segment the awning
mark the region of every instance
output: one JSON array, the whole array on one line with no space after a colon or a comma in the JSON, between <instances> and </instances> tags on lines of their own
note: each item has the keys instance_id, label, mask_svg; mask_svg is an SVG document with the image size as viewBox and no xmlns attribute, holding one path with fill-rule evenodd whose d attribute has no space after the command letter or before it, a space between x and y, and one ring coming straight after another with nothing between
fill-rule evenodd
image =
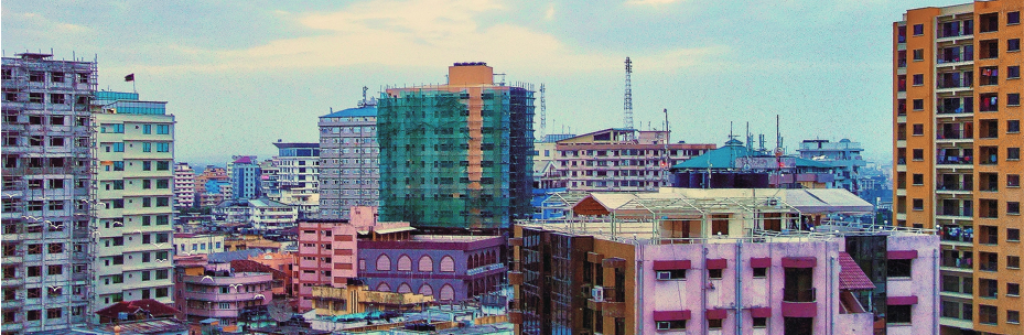
<instances>
[{"instance_id":1,"label":"awning","mask_svg":"<svg viewBox=\"0 0 1024 335\"><path fill-rule=\"evenodd\" d=\"M857 263L852 258L848 253L842 252L839 255L839 264L841 268L839 275L839 290L871 290L875 288L875 286L866 275Z\"/></svg>"},{"instance_id":2,"label":"awning","mask_svg":"<svg viewBox=\"0 0 1024 335\"><path fill-rule=\"evenodd\" d=\"M754 268L766 268L771 267L771 258L751 258L750 263L751 267Z\"/></svg>"},{"instance_id":3,"label":"awning","mask_svg":"<svg viewBox=\"0 0 1024 335\"><path fill-rule=\"evenodd\" d=\"M683 310L679 311L654 311L653 317L656 322L663 321L670 321L689 320L691 316L691 312L688 310Z\"/></svg>"},{"instance_id":4,"label":"awning","mask_svg":"<svg viewBox=\"0 0 1024 335\"><path fill-rule=\"evenodd\" d=\"M709 269L723 269L727 268L727 260L725 259L707 259L706 264L706 268Z\"/></svg>"},{"instance_id":5,"label":"awning","mask_svg":"<svg viewBox=\"0 0 1024 335\"><path fill-rule=\"evenodd\" d=\"M378 230L374 230L375 233L380 234L384 234L395 233L399 232L412 231L416 230L416 228L406 226L408 227L399 227L386 229Z\"/></svg>"},{"instance_id":6,"label":"awning","mask_svg":"<svg viewBox=\"0 0 1024 335\"><path fill-rule=\"evenodd\" d=\"M918 257L918 253L917 250L889 250L887 253L887 259L901 260L914 259Z\"/></svg>"},{"instance_id":7,"label":"awning","mask_svg":"<svg viewBox=\"0 0 1024 335\"><path fill-rule=\"evenodd\" d=\"M688 260L678 260L676 261L654 261L653 267L655 271L672 270L686 270L691 268L691 262Z\"/></svg>"}]
</instances>

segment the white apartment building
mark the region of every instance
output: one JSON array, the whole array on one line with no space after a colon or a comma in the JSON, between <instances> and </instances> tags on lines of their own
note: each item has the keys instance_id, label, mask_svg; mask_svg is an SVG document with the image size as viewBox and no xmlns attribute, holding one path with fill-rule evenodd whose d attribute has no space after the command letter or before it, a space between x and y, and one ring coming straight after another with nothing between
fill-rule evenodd
<instances>
[{"instance_id":1,"label":"white apartment building","mask_svg":"<svg viewBox=\"0 0 1024 335\"><path fill-rule=\"evenodd\" d=\"M93 149L94 178L90 196L97 209L93 211L94 239L97 243L94 258L93 294L91 298L92 310L97 310L118 302L142 299L153 299L166 304L173 303L172 288L173 259L172 222L174 191L172 187L174 180L174 116L165 113L165 102L139 101L136 94L133 99L119 100L105 105L93 113L94 142Z\"/></svg>"},{"instance_id":2,"label":"white apartment building","mask_svg":"<svg viewBox=\"0 0 1024 335\"><path fill-rule=\"evenodd\" d=\"M297 208L300 217L314 217L319 214L320 202L319 185L320 147L318 143L288 143L278 142L273 144L279 149L279 155L273 158L276 174L266 179L276 178L275 184L276 188L274 194L268 194L269 199Z\"/></svg>"},{"instance_id":3,"label":"white apartment building","mask_svg":"<svg viewBox=\"0 0 1024 335\"><path fill-rule=\"evenodd\" d=\"M175 208L182 208L193 207L195 200L195 173L191 166L186 163L178 163L175 165L174 180Z\"/></svg>"},{"instance_id":4,"label":"white apartment building","mask_svg":"<svg viewBox=\"0 0 1024 335\"><path fill-rule=\"evenodd\" d=\"M225 252L225 235L203 234L174 234L174 250L175 255L187 255L204 254Z\"/></svg>"}]
</instances>

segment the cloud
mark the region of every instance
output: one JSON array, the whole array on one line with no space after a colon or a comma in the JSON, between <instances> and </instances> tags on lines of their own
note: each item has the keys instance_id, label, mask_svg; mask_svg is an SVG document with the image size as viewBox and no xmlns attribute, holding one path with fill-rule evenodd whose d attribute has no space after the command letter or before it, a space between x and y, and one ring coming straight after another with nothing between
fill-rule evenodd
<instances>
[{"instance_id":1,"label":"cloud","mask_svg":"<svg viewBox=\"0 0 1024 335\"><path fill-rule=\"evenodd\" d=\"M150 71L213 71L241 69L341 67L370 64L392 67L431 67L461 61L485 61L502 68L516 67L548 72L566 73L602 69L619 69L623 57L577 51L550 34L520 25L492 21L482 18L486 14L501 14L510 10L501 3L491 0L458 0L454 3L437 0L414 0L410 1L372 1L354 4L340 11L323 13L291 14L296 22L314 32L303 36L278 39L254 47L230 50L205 50L177 48L179 52L195 55L207 54L208 62L152 67ZM728 49L712 46L692 49L678 48L648 55L658 59L657 66L664 69L695 66L702 57L717 55ZM554 5L550 5L545 15L549 18L554 15Z\"/></svg>"},{"instance_id":2,"label":"cloud","mask_svg":"<svg viewBox=\"0 0 1024 335\"><path fill-rule=\"evenodd\" d=\"M675 3L681 0L628 0L625 4L634 5L659 5Z\"/></svg>"},{"instance_id":3,"label":"cloud","mask_svg":"<svg viewBox=\"0 0 1024 335\"><path fill-rule=\"evenodd\" d=\"M64 22L57 22L49 19L40 14L30 12L20 13L8 13L4 11L5 20L12 19L20 23L28 28L44 32L48 32L62 34L80 34L87 33L91 31L88 27Z\"/></svg>"},{"instance_id":4,"label":"cloud","mask_svg":"<svg viewBox=\"0 0 1024 335\"><path fill-rule=\"evenodd\" d=\"M548 7L548 8L545 13L545 19L550 21L551 20L554 18L555 12L554 4L550 4Z\"/></svg>"}]
</instances>

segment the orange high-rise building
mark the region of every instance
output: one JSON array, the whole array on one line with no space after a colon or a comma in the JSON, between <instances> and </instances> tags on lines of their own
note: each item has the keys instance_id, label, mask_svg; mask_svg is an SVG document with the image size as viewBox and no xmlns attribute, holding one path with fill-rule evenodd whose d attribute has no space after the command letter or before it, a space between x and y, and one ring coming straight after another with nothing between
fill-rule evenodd
<instances>
[{"instance_id":1,"label":"orange high-rise building","mask_svg":"<svg viewBox=\"0 0 1024 335\"><path fill-rule=\"evenodd\" d=\"M1024 165L1020 162L1022 109L1019 96L1024 92L1020 70L1023 57L1020 44L1024 30L1021 20L1023 0L976 1L942 8L932 7L908 10L901 21L893 24L894 97L895 225L937 228L942 236L941 298L940 319L943 334L1024 334L1020 314L1024 309L1019 287L1024 281L1020 260L1024 253L1019 233L1024 226L1019 206L1024 196L1019 184Z\"/></svg>"}]
</instances>

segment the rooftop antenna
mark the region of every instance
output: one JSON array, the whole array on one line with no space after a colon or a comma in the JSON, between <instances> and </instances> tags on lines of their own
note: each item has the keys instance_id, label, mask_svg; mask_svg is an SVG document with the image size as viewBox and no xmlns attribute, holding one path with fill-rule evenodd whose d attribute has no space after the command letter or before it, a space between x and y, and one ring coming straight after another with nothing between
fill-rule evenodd
<instances>
[{"instance_id":1,"label":"rooftop antenna","mask_svg":"<svg viewBox=\"0 0 1024 335\"><path fill-rule=\"evenodd\" d=\"M625 68L626 72L625 81L624 106L624 118L623 120L625 129L633 129L634 125L632 99L631 84L632 62L628 56L625 61Z\"/></svg>"},{"instance_id":2,"label":"rooftop antenna","mask_svg":"<svg viewBox=\"0 0 1024 335\"><path fill-rule=\"evenodd\" d=\"M541 83L539 91L540 91L540 128L539 135L542 140L545 136L546 130L546 104L545 95L546 89L544 83Z\"/></svg>"}]
</instances>

